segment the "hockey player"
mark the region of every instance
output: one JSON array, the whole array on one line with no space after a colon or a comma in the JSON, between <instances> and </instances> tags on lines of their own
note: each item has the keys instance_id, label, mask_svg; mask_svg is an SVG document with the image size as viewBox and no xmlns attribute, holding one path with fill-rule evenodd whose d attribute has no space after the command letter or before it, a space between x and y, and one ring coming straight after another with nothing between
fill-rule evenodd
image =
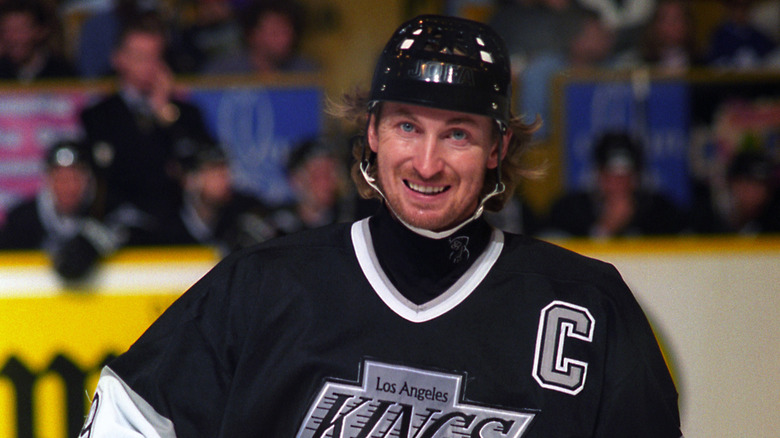
<instances>
[{"instance_id":1,"label":"hockey player","mask_svg":"<svg viewBox=\"0 0 780 438\"><path fill-rule=\"evenodd\" d=\"M391 38L379 60L368 98L351 98L342 110L366 119L365 137L355 145L361 156L355 171L362 193L380 196L385 204L377 215L351 224L339 224L275 239L226 258L171 306L128 351L109 364L102 373L81 437L151 436L158 437L497 437L625 437L680 438L676 391L647 319L614 267L540 241L491 228L480 215L484 208L499 209L522 174L516 160L534 126L525 126L510 114L510 71L504 43L485 25L453 17L421 16L402 25Z\"/></svg>"}]
</instances>

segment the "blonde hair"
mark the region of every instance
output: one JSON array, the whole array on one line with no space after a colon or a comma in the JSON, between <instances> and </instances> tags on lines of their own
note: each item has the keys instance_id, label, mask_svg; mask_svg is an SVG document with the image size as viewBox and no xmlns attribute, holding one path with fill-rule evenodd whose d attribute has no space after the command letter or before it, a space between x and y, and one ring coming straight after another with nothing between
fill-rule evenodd
<instances>
[{"instance_id":1,"label":"blonde hair","mask_svg":"<svg viewBox=\"0 0 780 438\"><path fill-rule=\"evenodd\" d=\"M513 116L509 122L508 128L513 134L510 140L505 156L500 165L501 181L505 186L504 192L489 199L485 204L485 210L490 211L500 211L511 198L522 180L538 178L542 174L542 169L532 169L525 166L522 160L522 156L530 146L532 134L541 126L541 119L537 117L532 123L524 123L519 117ZM366 182L359 167L364 153L372 154L366 143L369 114L369 101L367 91L356 90L343 96L341 102L328 101L328 113L338 118L356 123L359 131L352 141L352 154L354 161L351 167L351 177L360 196L366 199L376 198L382 200L381 195ZM490 171L485 173L485 179L480 197L484 197L494 189L497 183L497 172ZM373 123L377 126L381 117L381 101L372 112L375 116ZM501 134L496 123L493 135L495 141L500 141ZM376 178L376 166L369 166L368 175Z\"/></svg>"}]
</instances>

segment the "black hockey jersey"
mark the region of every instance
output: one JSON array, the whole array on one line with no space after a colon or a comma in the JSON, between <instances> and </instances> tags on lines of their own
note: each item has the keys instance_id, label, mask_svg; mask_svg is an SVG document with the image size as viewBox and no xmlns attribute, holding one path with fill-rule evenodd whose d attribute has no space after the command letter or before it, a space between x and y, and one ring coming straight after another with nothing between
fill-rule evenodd
<instances>
[{"instance_id":1,"label":"black hockey jersey","mask_svg":"<svg viewBox=\"0 0 780 438\"><path fill-rule=\"evenodd\" d=\"M82 437L124 436L117 432L129 429L142 436L181 437L398 437L402 438L443 437L620 437L677 438L681 436L676 391L648 322L627 286L612 266L534 239L494 230L488 246L460 279L435 300L416 306L399 293L382 270L373 248L367 219L276 239L226 258L174 303L127 352L104 369Z\"/></svg>"}]
</instances>

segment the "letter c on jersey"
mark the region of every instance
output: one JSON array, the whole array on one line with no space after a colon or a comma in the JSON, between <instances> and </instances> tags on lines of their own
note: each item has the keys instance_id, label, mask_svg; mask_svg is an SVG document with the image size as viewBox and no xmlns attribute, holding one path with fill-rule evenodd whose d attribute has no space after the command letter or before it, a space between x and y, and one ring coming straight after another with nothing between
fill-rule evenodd
<instances>
[{"instance_id":1,"label":"letter c on jersey","mask_svg":"<svg viewBox=\"0 0 780 438\"><path fill-rule=\"evenodd\" d=\"M586 308L561 301L554 301L541 310L536 345L533 372L534 379L544 388L574 395L578 394L584 387L587 374L588 363L568 358L564 354L565 347L570 338L578 339L587 342L592 342L595 320Z\"/></svg>"}]
</instances>

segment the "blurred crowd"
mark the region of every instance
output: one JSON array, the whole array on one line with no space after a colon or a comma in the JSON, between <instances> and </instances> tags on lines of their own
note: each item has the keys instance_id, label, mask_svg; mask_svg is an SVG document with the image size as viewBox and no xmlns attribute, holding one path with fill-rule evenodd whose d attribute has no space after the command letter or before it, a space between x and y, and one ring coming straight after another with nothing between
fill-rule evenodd
<instances>
[{"instance_id":1,"label":"blurred crowd","mask_svg":"<svg viewBox=\"0 0 780 438\"><path fill-rule=\"evenodd\" d=\"M677 74L699 68L780 71L780 4L775 1L745 0L713 0L709 2L698 2L699 9L695 11L691 0L506 0L499 3L489 21L507 41L514 70L520 84L517 104L526 114L541 115L544 120L550 119L550 87L553 76L562 71L586 71L590 69L650 69L656 73ZM696 26L696 15L712 14L714 10L722 10L722 15L709 32L702 36ZM544 139L549 133L544 125L538 135Z\"/></svg>"},{"instance_id":2,"label":"blurred crowd","mask_svg":"<svg viewBox=\"0 0 780 438\"><path fill-rule=\"evenodd\" d=\"M117 88L79 114L84 137L60 139L47 147L44 184L36 196L9 208L0 232L0 249L46 249L59 273L67 279L85 278L101 258L127 245L215 245L225 254L269 238L338 221L352 221L371 213L375 205L357 199L348 180L347 146L325 138L310 138L295 146L286 166L295 201L284 205L270 205L255 195L239 191L232 182L229 151L208 133L199 109L176 94L175 77L184 74L212 75L318 71L321 66L298 51L305 21L300 5L286 0L121 0L97 2L103 6L87 8L88 0L0 0L0 80L26 82L56 78L116 78ZM493 2L488 20L507 41L517 82L517 109L550 120L550 80L562 70L605 68L650 68L676 74L696 67L780 70L780 9L777 1L713 0L725 13L706 40L697 42L693 9L687 0L515 0ZM520 197L488 220L508 230L536 235L598 237L724 233L728 234L780 233L780 199L778 193L778 145L734 151L720 186L696 185L691 206L681 206L643 185L645 146L629 132L606 132L593 140L591 161L596 172L592 188L562 194L545 213L532 210ZM80 11L75 38L65 38L74 11ZM547 122L536 135L542 139L549 135Z\"/></svg>"},{"instance_id":3,"label":"blurred crowd","mask_svg":"<svg viewBox=\"0 0 780 438\"><path fill-rule=\"evenodd\" d=\"M316 63L299 55L298 46L303 30L303 13L298 3L284 1L202 0L0 0L0 78L27 82L43 79L74 77L95 78L110 76L117 72L112 59L114 49L125 26L140 19L153 17L160 21L166 40L165 62L174 74L223 74L315 71L318 67Z\"/></svg>"},{"instance_id":4,"label":"blurred crowd","mask_svg":"<svg viewBox=\"0 0 780 438\"><path fill-rule=\"evenodd\" d=\"M613 67L626 68L649 66L674 71L703 66L748 69L761 68L780 69L780 5L772 0L446 0L440 10L486 20L506 39L516 74L537 78L546 70L561 68ZM0 53L2 57L2 78L26 81L44 78L74 76L90 78L113 74L111 53L122 27L142 15L157 15L164 24L168 44L165 58L176 74L220 74L279 71L316 71L318 63L301 55L297 49L306 29L306 2L263 0L0 0ZM488 5L484 14L469 14L468 4ZM705 18L717 17L715 23L708 22Z\"/></svg>"},{"instance_id":5,"label":"blurred crowd","mask_svg":"<svg viewBox=\"0 0 780 438\"><path fill-rule=\"evenodd\" d=\"M719 0L693 2L689 0L506 0L496 2L488 20L506 40L518 85L516 106L528 117L540 116L543 121L551 121L552 79L561 73L613 70L643 71L672 76L703 69L714 72L780 72L780 2L756 0ZM646 183L647 140L626 128L621 132L600 132L591 141L589 158L594 170L593 183L584 189L572 190L555 199L543 218L525 219L526 231L547 236L613 237L617 236L726 233L732 234L780 233L780 200L778 195L780 151L777 134L768 136L767 144L747 140L723 153L714 169L691 174L692 199L688 205L679 205ZM544 123L536 135L541 142L549 138L552 124ZM714 16L718 19L703 32L698 27ZM780 118L775 116L774 132L780 131ZM779 102L776 89L774 99Z\"/></svg>"},{"instance_id":6,"label":"blurred crowd","mask_svg":"<svg viewBox=\"0 0 780 438\"><path fill-rule=\"evenodd\" d=\"M28 82L40 79L112 76L117 87L80 111L79 119L82 136L58 139L46 147L43 184L35 196L9 208L0 232L0 249L43 249L50 254L58 273L69 280L86 278L100 259L125 246L154 245L212 245L225 254L236 249L343 217L337 196L345 190L341 157L320 139L311 139L297 147L289 162L288 174L297 198L288 205L269 205L256 195L240 191L234 183L228 151L208 130L201 110L178 94L175 77L179 73L232 74L314 71L318 66L297 54L297 38L301 31L298 6L286 1L251 2L241 6L241 24L231 2L203 0L191 5L198 19L176 36L157 2L118 0L113 6L84 20L76 58L71 60L51 44L56 26L44 2L11 0L0 4L0 78Z\"/></svg>"}]
</instances>

